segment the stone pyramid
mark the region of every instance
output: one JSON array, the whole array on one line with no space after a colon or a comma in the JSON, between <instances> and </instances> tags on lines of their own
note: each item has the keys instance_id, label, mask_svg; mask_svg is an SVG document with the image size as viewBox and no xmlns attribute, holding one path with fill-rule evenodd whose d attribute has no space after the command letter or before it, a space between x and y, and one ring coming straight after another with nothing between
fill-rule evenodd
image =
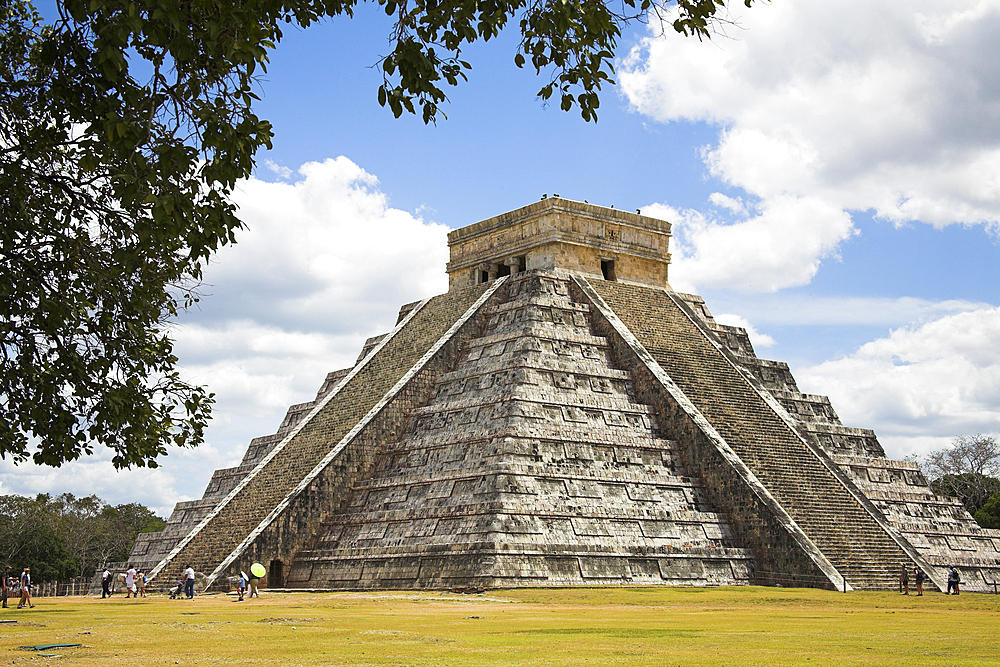
<instances>
[{"instance_id":1,"label":"stone pyramid","mask_svg":"<svg viewBox=\"0 0 1000 667\"><path fill-rule=\"evenodd\" d=\"M202 500L178 505L163 532L140 536L130 558L166 584L189 563L214 582L257 561L266 564L271 587L335 589L684 584L782 584L850 590L895 588L901 564L918 565L942 588L948 564L960 566L966 588L984 590L1000 577L1000 531L979 528L957 500L933 495L915 465L887 460L873 432L843 426L826 397L799 393L786 364L758 359L743 329L716 324L702 298L672 291L667 283L669 223L641 216L554 197L450 233L449 293L402 307L396 328L367 342L355 367L329 374L313 402L292 406L276 435L253 440L240 466L216 472Z\"/></svg>"}]
</instances>

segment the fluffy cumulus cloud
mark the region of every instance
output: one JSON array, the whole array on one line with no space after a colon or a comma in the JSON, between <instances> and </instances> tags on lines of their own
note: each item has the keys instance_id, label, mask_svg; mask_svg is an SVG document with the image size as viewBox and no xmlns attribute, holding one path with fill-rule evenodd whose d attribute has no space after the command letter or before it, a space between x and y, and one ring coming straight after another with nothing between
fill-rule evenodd
<instances>
[{"instance_id":1,"label":"fluffy cumulus cloud","mask_svg":"<svg viewBox=\"0 0 1000 667\"><path fill-rule=\"evenodd\" d=\"M15 467L9 460L0 461L0 494L15 494L31 496L41 492L55 495L70 493L76 496L96 495L110 504L142 503L166 518L176 502L199 497L213 470L231 465L231 455L210 444L194 449L170 448L164 467L153 469L144 468L127 471L116 471L111 462L112 452L95 449L94 454L58 468L23 464ZM208 475L202 475L201 470L208 468Z\"/></svg>"},{"instance_id":2,"label":"fluffy cumulus cloud","mask_svg":"<svg viewBox=\"0 0 1000 667\"><path fill-rule=\"evenodd\" d=\"M219 252L205 276L205 291L212 297L197 319L198 323L230 321L237 317L297 331L317 331L338 335L371 331L392 319L401 302L446 291L447 227L423 222L410 213L389 207L385 196L377 188L377 179L345 157L308 164L299 168L300 181L271 183L253 179L241 185L234 199L250 229L238 237L238 243Z\"/></svg>"},{"instance_id":3,"label":"fluffy cumulus cloud","mask_svg":"<svg viewBox=\"0 0 1000 667\"><path fill-rule=\"evenodd\" d=\"M238 243L219 252L205 274L206 299L199 310L188 314L177 329L178 355L193 381L208 384L219 397L215 420L232 425L230 431L252 419L256 428L275 428L287 405L312 399L326 372L352 365L367 337L388 331L394 325L400 305L446 291L447 228L389 206L374 177L345 157L302 165L295 182L267 182L253 178L240 186L235 199L248 229L238 237ZM240 437L264 434L244 432Z\"/></svg>"},{"instance_id":4,"label":"fluffy cumulus cloud","mask_svg":"<svg viewBox=\"0 0 1000 667\"><path fill-rule=\"evenodd\" d=\"M247 229L237 235L237 244L220 251L206 270L202 302L176 324L173 331L183 376L215 392L217 403L204 445L194 450L172 450L159 469L115 472L104 452L57 469L0 464L0 489L3 493L70 492L82 494L96 493L112 503L139 501L168 513L176 501L200 497L214 469L238 464L251 438L275 432L288 406L313 399L327 372L352 366L366 338L388 331L395 323L400 305L446 291L447 228L390 206L375 177L344 157L303 165L295 175L282 167L271 168L284 182L269 182L253 178L240 184L235 198Z\"/></svg>"},{"instance_id":5,"label":"fluffy cumulus cloud","mask_svg":"<svg viewBox=\"0 0 1000 667\"><path fill-rule=\"evenodd\" d=\"M753 213L734 222L706 213L688 209L680 210L661 204L644 207L643 214L668 220L674 225L671 243L671 286L680 291L696 292L706 288L729 288L744 292L773 292L782 288L809 284L818 270L822 259L835 254L839 243L855 232L850 216L844 211L819 200L782 196L763 202ZM727 198L726 205L735 201Z\"/></svg>"},{"instance_id":6,"label":"fluffy cumulus cloud","mask_svg":"<svg viewBox=\"0 0 1000 667\"><path fill-rule=\"evenodd\" d=\"M855 233L847 212L869 210L897 224L918 221L934 225L983 224L995 232L1000 228L1000 79L1000 0L913 1L849 0L839 3L807 0L802 2L757 4L749 10L733 2L735 24L707 45L671 35L645 38L620 67L621 88L636 111L661 121L703 121L720 127L718 141L702 153L712 175L746 194L745 199L718 194L710 202L719 215L674 211L680 255L675 275L700 285L733 287L746 291L767 291L808 281L820 260L835 253L837 245ZM759 269L763 278L751 282L744 267Z\"/></svg>"},{"instance_id":7,"label":"fluffy cumulus cloud","mask_svg":"<svg viewBox=\"0 0 1000 667\"><path fill-rule=\"evenodd\" d=\"M794 371L802 391L828 394L845 424L875 428L889 455L897 457L947 445L956 434L1000 433L1000 308L982 308L976 310L947 316L922 325L894 330L888 336L866 343L849 356Z\"/></svg>"}]
</instances>

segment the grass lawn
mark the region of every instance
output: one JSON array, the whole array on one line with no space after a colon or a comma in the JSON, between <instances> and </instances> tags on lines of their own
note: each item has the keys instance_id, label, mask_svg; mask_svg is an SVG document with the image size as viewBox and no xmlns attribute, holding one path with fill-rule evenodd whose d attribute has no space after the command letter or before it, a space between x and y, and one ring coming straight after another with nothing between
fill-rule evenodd
<instances>
[{"instance_id":1,"label":"grass lawn","mask_svg":"<svg viewBox=\"0 0 1000 667\"><path fill-rule=\"evenodd\" d=\"M239 603L234 596L212 594L178 602L159 595L133 601L118 595L109 600L77 597L37 599L34 610L2 609L0 628L0 664L145 665L467 665L557 666L564 665L888 665L892 666L1000 665L1000 596L967 594L956 597L931 592L919 597L885 593L837 593L807 589L741 588L646 588L510 590L473 595L427 592L309 593L263 593L261 599ZM35 652L19 646L77 642L84 646Z\"/></svg>"}]
</instances>

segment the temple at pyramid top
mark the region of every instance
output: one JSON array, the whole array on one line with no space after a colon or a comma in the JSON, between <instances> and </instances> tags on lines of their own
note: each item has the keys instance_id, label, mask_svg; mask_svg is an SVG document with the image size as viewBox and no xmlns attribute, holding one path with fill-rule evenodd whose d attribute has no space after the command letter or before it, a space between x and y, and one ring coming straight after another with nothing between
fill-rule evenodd
<instances>
[{"instance_id":1,"label":"temple at pyramid top","mask_svg":"<svg viewBox=\"0 0 1000 667\"><path fill-rule=\"evenodd\" d=\"M447 268L450 289L489 282L496 278L527 270L553 270L579 274L590 277L669 289L668 279L670 223L662 220L614 209L553 197L453 231L448 236L450 259Z\"/></svg>"}]
</instances>

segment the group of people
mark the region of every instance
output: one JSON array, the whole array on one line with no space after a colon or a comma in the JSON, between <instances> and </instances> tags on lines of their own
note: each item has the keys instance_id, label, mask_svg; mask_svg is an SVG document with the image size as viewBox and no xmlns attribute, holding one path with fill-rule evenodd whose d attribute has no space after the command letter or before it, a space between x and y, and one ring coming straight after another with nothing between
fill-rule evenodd
<instances>
[{"instance_id":1,"label":"group of people","mask_svg":"<svg viewBox=\"0 0 1000 667\"><path fill-rule=\"evenodd\" d=\"M259 593L258 589L259 583L259 579L256 575L249 578L241 571L237 581L238 601L244 601L245 594L248 590L248 598L259 597Z\"/></svg>"},{"instance_id":2,"label":"group of people","mask_svg":"<svg viewBox=\"0 0 1000 667\"><path fill-rule=\"evenodd\" d=\"M905 562L901 568L899 587L900 592L905 595L909 595L909 573ZM918 567L914 567L914 578L916 586L917 596L923 596L923 584L926 579L926 574Z\"/></svg>"},{"instance_id":3,"label":"group of people","mask_svg":"<svg viewBox=\"0 0 1000 667\"><path fill-rule=\"evenodd\" d=\"M947 594L951 594L958 595L961 578L959 573L954 565L949 566ZM904 562L901 567L901 571L899 583L899 592L905 595L909 595L909 572ZM918 567L914 567L914 580L918 597L923 595L923 585L928 576Z\"/></svg>"},{"instance_id":4,"label":"group of people","mask_svg":"<svg viewBox=\"0 0 1000 667\"><path fill-rule=\"evenodd\" d=\"M192 566L188 565L184 570L181 579L178 580L176 586L170 592L170 599L177 599L183 596L191 600L194 596L194 588L196 577L195 571ZM259 597L259 592L258 588L260 579L256 576L248 577L240 571L240 575L237 580L237 587L238 601L244 601L246 593L249 592L249 598Z\"/></svg>"},{"instance_id":5,"label":"group of people","mask_svg":"<svg viewBox=\"0 0 1000 667\"><path fill-rule=\"evenodd\" d=\"M102 586L102 599L107 598L112 596L115 588L114 583L116 578L123 579L126 591L126 598L132 597L134 599L140 597L146 597L146 592L145 590L148 580L144 573L138 572L131 564L126 571L117 575L113 574L108 568L103 571L101 580Z\"/></svg>"},{"instance_id":6,"label":"group of people","mask_svg":"<svg viewBox=\"0 0 1000 667\"><path fill-rule=\"evenodd\" d=\"M0 586L2 586L2 594L0 594L0 600L2 600L2 608L8 608L8 599L13 596L20 595L20 599L17 608L33 608L34 604L31 601L31 592L32 588L30 567L25 567L19 579L14 577L9 566L5 568Z\"/></svg>"}]
</instances>

